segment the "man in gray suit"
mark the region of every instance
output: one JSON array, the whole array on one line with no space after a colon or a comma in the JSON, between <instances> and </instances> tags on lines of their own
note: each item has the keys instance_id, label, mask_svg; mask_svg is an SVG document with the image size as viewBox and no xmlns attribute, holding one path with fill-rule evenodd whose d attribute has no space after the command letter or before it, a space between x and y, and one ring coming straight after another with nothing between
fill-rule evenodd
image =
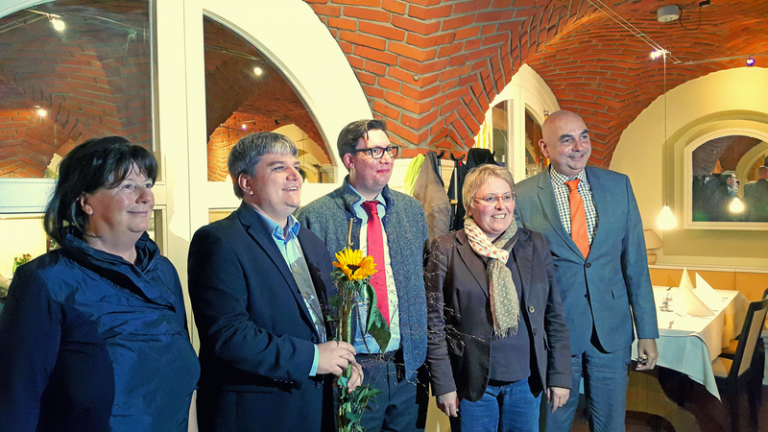
<instances>
[{"instance_id":1,"label":"man in gray suit","mask_svg":"<svg viewBox=\"0 0 768 432\"><path fill-rule=\"evenodd\" d=\"M758 180L754 182L747 184L744 189L744 198L747 208L749 216L749 222L768 222L768 166L762 166L758 168Z\"/></svg>"},{"instance_id":2,"label":"man in gray suit","mask_svg":"<svg viewBox=\"0 0 768 432\"><path fill-rule=\"evenodd\" d=\"M655 340L658 336L655 306L648 268L641 219L628 177L612 171L586 166L591 153L589 133L581 117L569 111L558 111L549 116L543 126L543 138L539 143L541 150L551 161L550 168L540 174L518 183L516 216L521 227L540 232L549 240L555 265L557 284L560 289L571 340L573 379L573 389L579 389L579 381L584 375L585 391L591 416L591 431L624 432L627 384L634 324L638 339L638 370L654 369L658 355ZM573 391L565 405L547 417L547 431L570 431L579 396L579 391Z\"/></svg>"}]
</instances>

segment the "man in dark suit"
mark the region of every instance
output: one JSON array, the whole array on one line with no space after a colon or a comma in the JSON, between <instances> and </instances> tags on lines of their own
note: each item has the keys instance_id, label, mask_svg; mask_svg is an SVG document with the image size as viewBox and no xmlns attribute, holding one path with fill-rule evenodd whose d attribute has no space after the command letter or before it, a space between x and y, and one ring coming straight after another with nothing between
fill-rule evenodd
<instances>
[{"instance_id":1,"label":"man in dark suit","mask_svg":"<svg viewBox=\"0 0 768 432\"><path fill-rule=\"evenodd\" d=\"M298 171L297 148L289 138L276 133L258 133L242 138L229 154L228 167L233 179L235 194L244 201L239 208L226 218L198 230L191 243L188 262L189 290L201 341L200 360L202 368L197 407L200 431L334 431L332 388L332 377L342 373L354 359L355 350L350 344L327 340L333 335L325 324L324 304L333 286L330 281L331 261L324 244L309 230L302 229L291 214L299 206L302 180ZM360 368L353 368L352 389L361 382Z\"/></svg>"},{"instance_id":2,"label":"man in dark suit","mask_svg":"<svg viewBox=\"0 0 768 432\"><path fill-rule=\"evenodd\" d=\"M653 369L658 357L655 339L658 333L654 299L649 275L641 220L629 179L625 175L602 169L586 166L591 152L589 133L582 118L569 111L558 111L549 116L543 126L543 138L539 143L542 153L551 160L550 168L538 175L519 183L516 213L520 226L542 233L549 240L570 335L573 375L573 389L578 389L580 377L585 376L585 390L592 419L592 430L614 432L624 431L627 384L634 324L638 339L639 370ZM579 391L573 391L564 407L547 416L547 431L570 431L579 396Z\"/></svg>"},{"instance_id":3,"label":"man in dark suit","mask_svg":"<svg viewBox=\"0 0 768 432\"><path fill-rule=\"evenodd\" d=\"M747 184L744 189L744 198L749 216L749 222L768 222L768 166L762 166L758 168L758 180L754 182Z\"/></svg>"}]
</instances>

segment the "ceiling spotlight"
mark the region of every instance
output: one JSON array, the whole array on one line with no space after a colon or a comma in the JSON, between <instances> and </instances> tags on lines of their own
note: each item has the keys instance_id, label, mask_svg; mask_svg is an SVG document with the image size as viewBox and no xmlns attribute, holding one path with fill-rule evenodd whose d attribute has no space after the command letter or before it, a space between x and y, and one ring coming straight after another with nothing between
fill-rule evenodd
<instances>
[{"instance_id":1,"label":"ceiling spotlight","mask_svg":"<svg viewBox=\"0 0 768 432\"><path fill-rule=\"evenodd\" d=\"M746 66L750 66L748 67L754 66L756 62L754 58L755 57L750 56L746 61Z\"/></svg>"},{"instance_id":2,"label":"ceiling spotlight","mask_svg":"<svg viewBox=\"0 0 768 432\"><path fill-rule=\"evenodd\" d=\"M64 30L66 26L65 22L57 18L52 18L50 22L53 26L55 30L60 32Z\"/></svg>"},{"instance_id":3,"label":"ceiling spotlight","mask_svg":"<svg viewBox=\"0 0 768 432\"><path fill-rule=\"evenodd\" d=\"M664 49L654 50L650 55L651 59L653 59L654 60L659 58L666 54L670 54L668 53L670 52Z\"/></svg>"},{"instance_id":4,"label":"ceiling spotlight","mask_svg":"<svg viewBox=\"0 0 768 432\"><path fill-rule=\"evenodd\" d=\"M45 109L41 108L36 111L38 112L36 112L39 117L43 118L47 116L47 112Z\"/></svg>"},{"instance_id":5,"label":"ceiling spotlight","mask_svg":"<svg viewBox=\"0 0 768 432\"><path fill-rule=\"evenodd\" d=\"M260 67L256 66L253 70L255 74L255 75L260 76L264 73L264 70Z\"/></svg>"}]
</instances>

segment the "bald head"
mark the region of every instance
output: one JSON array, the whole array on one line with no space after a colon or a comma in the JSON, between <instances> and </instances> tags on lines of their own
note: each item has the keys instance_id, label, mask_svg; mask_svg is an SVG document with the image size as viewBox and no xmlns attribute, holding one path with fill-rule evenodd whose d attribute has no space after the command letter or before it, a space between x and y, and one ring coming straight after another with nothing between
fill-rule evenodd
<instances>
[{"instance_id":1,"label":"bald head","mask_svg":"<svg viewBox=\"0 0 768 432\"><path fill-rule=\"evenodd\" d=\"M542 153L549 158L552 165L558 172L569 177L576 177L586 166L591 153L591 143L587 127L581 116L569 111L561 110L553 113L546 119L542 127L542 138L539 142Z\"/></svg>"},{"instance_id":2,"label":"bald head","mask_svg":"<svg viewBox=\"0 0 768 432\"><path fill-rule=\"evenodd\" d=\"M762 166L758 168L758 173L757 171L758 177L758 179L768 179L768 166Z\"/></svg>"}]
</instances>

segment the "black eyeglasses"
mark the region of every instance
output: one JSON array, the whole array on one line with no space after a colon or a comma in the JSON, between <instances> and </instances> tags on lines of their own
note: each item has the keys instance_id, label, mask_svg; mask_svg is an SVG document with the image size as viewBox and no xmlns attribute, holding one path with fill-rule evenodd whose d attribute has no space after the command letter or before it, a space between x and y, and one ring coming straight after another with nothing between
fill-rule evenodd
<instances>
[{"instance_id":1,"label":"black eyeglasses","mask_svg":"<svg viewBox=\"0 0 768 432\"><path fill-rule=\"evenodd\" d=\"M366 149L356 149L351 152L354 153L366 153L374 159L381 159L385 152L392 158L396 158L399 152L400 147L396 145L385 147L377 147Z\"/></svg>"}]
</instances>

